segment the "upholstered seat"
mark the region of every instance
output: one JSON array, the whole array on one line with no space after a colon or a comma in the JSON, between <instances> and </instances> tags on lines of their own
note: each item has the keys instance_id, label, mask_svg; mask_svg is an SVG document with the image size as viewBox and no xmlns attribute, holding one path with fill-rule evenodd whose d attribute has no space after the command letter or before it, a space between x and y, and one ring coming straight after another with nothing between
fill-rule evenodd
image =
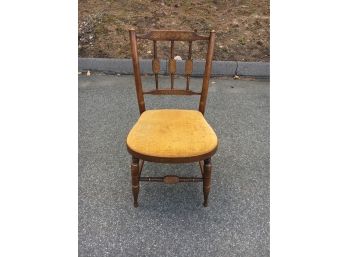
<instances>
[{"instance_id":1,"label":"upholstered seat","mask_svg":"<svg viewBox=\"0 0 348 257\"><path fill-rule=\"evenodd\" d=\"M194 110L161 109L159 110L148 110L142 113L140 117L130 132L127 138L127 147L131 150L142 155L164 158L177 158L201 156L207 154L212 153L217 147L218 142L217 137L214 131L205 119L201 112Z\"/></svg>"}]
</instances>

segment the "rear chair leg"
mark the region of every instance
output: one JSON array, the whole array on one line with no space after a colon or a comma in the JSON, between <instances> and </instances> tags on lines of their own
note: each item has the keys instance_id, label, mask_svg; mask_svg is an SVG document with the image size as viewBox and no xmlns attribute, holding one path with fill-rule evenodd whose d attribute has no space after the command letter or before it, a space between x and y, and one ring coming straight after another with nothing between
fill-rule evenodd
<instances>
[{"instance_id":1,"label":"rear chair leg","mask_svg":"<svg viewBox=\"0 0 348 257\"><path fill-rule=\"evenodd\" d=\"M204 167L203 182L204 204L203 202L204 207L207 207L208 205L208 196L210 191L211 183L211 173L212 167L211 160L210 158L205 160L204 161Z\"/></svg>"},{"instance_id":2,"label":"rear chair leg","mask_svg":"<svg viewBox=\"0 0 348 257\"><path fill-rule=\"evenodd\" d=\"M132 190L134 201L134 207L138 207L138 203L139 185L139 159L134 157L132 157L131 171L132 181Z\"/></svg>"}]
</instances>

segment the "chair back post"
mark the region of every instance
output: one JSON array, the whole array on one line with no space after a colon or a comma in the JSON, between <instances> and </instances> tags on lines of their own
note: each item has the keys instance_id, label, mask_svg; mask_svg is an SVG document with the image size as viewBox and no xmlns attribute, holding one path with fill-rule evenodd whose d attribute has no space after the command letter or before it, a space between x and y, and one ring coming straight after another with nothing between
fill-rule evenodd
<instances>
[{"instance_id":1,"label":"chair back post","mask_svg":"<svg viewBox=\"0 0 348 257\"><path fill-rule=\"evenodd\" d=\"M134 29L130 29L129 31L131 46L131 50L133 66L135 83L136 87L136 91L138 104L140 114L144 112L145 110L145 103L143 94L141 78L139 60L137 48L137 44L136 33Z\"/></svg>"},{"instance_id":2,"label":"chair back post","mask_svg":"<svg viewBox=\"0 0 348 257\"><path fill-rule=\"evenodd\" d=\"M204 115L209 85L209 81L211 73L212 66L213 52L214 52L215 40L216 35L214 30L213 29L210 33L207 56L206 57L205 69L202 87L202 89L199 106L199 111Z\"/></svg>"}]
</instances>

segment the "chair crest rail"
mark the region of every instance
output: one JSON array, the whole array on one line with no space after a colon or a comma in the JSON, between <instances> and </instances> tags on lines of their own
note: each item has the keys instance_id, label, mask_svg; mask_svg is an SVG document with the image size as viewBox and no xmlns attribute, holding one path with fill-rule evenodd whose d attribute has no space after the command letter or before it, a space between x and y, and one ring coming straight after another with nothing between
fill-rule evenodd
<instances>
[{"instance_id":1,"label":"chair crest rail","mask_svg":"<svg viewBox=\"0 0 348 257\"><path fill-rule=\"evenodd\" d=\"M209 40L209 36L203 36L199 35L195 32L191 31L175 30L153 30L145 34L138 34L136 37L139 39L147 39L157 41L190 41L205 40Z\"/></svg>"}]
</instances>

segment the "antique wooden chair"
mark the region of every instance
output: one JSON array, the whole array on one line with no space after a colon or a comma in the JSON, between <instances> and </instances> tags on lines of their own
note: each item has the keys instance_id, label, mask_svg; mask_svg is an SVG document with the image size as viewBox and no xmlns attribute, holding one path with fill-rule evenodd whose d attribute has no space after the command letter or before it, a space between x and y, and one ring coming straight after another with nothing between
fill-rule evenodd
<instances>
[{"instance_id":1,"label":"antique wooden chair","mask_svg":"<svg viewBox=\"0 0 348 257\"><path fill-rule=\"evenodd\" d=\"M211 31L209 36L202 36L190 31L178 31L154 30L142 35L136 34L135 29L129 30L135 82L138 105L140 113L140 117L129 133L127 139L127 147L128 151L132 156L131 171L132 185L132 190L134 201L134 206L138 207L139 181L158 182L163 182L167 184L175 184L179 182L203 182L204 206L208 206L208 197L210 189L212 165L211 158L217 150L218 142L216 135L213 130L204 118L204 114L208 91L215 40L215 31ZM163 163L181 163L198 162L201 170L202 177L180 177L172 175L161 177L141 177L141 172L145 161ZM200 95L199 110L159 109L161 110L145 110L144 94L163 95ZM154 55L152 63L152 67L155 79L155 90L143 91L141 78L139 61L137 49L137 39L145 39L153 41ZM190 77L192 73L193 62L191 57L192 51L192 41L203 40L208 41L208 49L206 57L205 71L202 86L201 92L192 91L189 87ZM187 41L189 48L188 58L185 63L186 89L174 89L174 79L176 72L176 61L174 58L174 41ZM171 85L166 88L159 88L158 77L160 70L160 61L157 56L157 41L171 41L170 57L168 64L168 70L170 75Z\"/></svg>"}]
</instances>

